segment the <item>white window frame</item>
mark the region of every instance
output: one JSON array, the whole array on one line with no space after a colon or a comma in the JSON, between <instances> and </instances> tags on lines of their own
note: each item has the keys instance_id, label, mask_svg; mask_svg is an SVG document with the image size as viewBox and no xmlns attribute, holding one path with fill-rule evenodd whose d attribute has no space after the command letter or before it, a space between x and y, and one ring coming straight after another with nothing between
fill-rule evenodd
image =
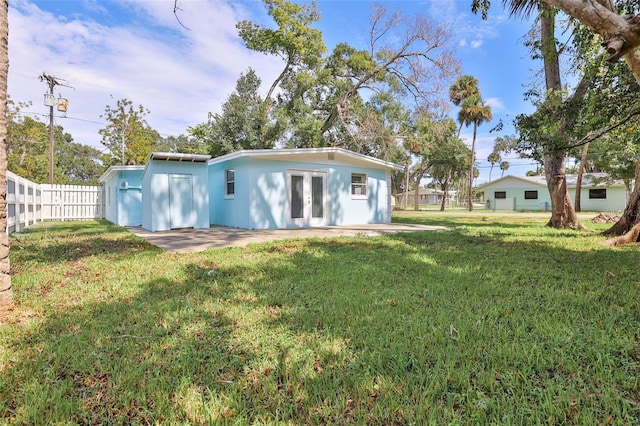
<instances>
[{"instance_id":1,"label":"white window frame","mask_svg":"<svg viewBox=\"0 0 640 426\"><path fill-rule=\"evenodd\" d=\"M367 173L359 172L352 172L351 175L351 186L350 184L351 198L354 199L368 199L368 177ZM362 176L362 183L354 183L354 176ZM364 189L364 194L360 193L360 194L355 193L357 188Z\"/></svg>"},{"instance_id":2,"label":"white window frame","mask_svg":"<svg viewBox=\"0 0 640 426\"><path fill-rule=\"evenodd\" d=\"M235 182L236 184L235 175L235 169L225 169L224 174L224 188L225 198L227 199L231 199L235 198ZM232 183L233 185L233 192L229 194L229 184ZM229 181L229 172L233 172L233 179Z\"/></svg>"}]
</instances>

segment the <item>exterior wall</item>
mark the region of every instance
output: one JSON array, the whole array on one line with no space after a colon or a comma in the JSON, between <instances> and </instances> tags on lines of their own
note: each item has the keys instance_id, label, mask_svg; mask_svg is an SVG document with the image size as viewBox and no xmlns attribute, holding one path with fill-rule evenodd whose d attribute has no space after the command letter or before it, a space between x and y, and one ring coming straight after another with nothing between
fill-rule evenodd
<instances>
[{"instance_id":1,"label":"exterior wall","mask_svg":"<svg viewBox=\"0 0 640 426\"><path fill-rule=\"evenodd\" d=\"M390 173L381 168L356 167L335 161L329 163L280 161L255 158L241 158L211 165L209 170L210 206L210 224L253 229L267 229L297 227L289 218L289 191L286 174L290 170L318 171L327 173L326 210L326 221L323 225L343 225L390 222L391 218L390 191ZM351 195L351 173L366 173L368 193L366 199L354 199ZM233 198L225 198L225 173L227 169L235 169L235 194Z\"/></svg>"},{"instance_id":2,"label":"exterior wall","mask_svg":"<svg viewBox=\"0 0 640 426\"><path fill-rule=\"evenodd\" d=\"M142 186L144 195L143 200L143 209L142 227L151 231L161 231L170 230L172 226L170 191L170 175L186 175L191 177L191 197L193 205L193 219L192 223L194 228L209 228L209 192L207 188L208 181L207 176L207 163L200 163L169 161L150 161L145 169Z\"/></svg>"},{"instance_id":3,"label":"exterior wall","mask_svg":"<svg viewBox=\"0 0 640 426\"><path fill-rule=\"evenodd\" d=\"M484 185L483 189L487 208L498 210L549 210L551 206L550 196L546 187L528 183L522 180L513 178L506 178L498 181L493 184ZM624 210L626 205L627 197L625 188L620 186L609 187L601 186L596 187L590 186L581 188L581 211L613 211ZM607 192L607 199L589 199L589 189L606 188ZM538 199L534 200L529 200L524 198L525 191L529 191L538 190ZM506 199L495 199L494 193L497 191L506 191ZM569 196L575 202L575 187L568 187Z\"/></svg>"},{"instance_id":4,"label":"exterior wall","mask_svg":"<svg viewBox=\"0 0 640 426\"><path fill-rule=\"evenodd\" d=\"M111 222L121 226L140 226L142 223L142 170L133 170L129 171L119 171L103 184L104 191L103 198L104 200L105 218ZM127 188L125 189L120 186L123 181L127 181Z\"/></svg>"},{"instance_id":5,"label":"exterior wall","mask_svg":"<svg viewBox=\"0 0 640 426\"><path fill-rule=\"evenodd\" d=\"M605 188L604 186L601 187L582 187L581 192L581 211L609 212L616 211L621 211L625 209L627 200L627 193L625 188L620 186L612 187L606 187L606 199L589 199L589 189L600 188ZM575 203L575 188L569 188L569 193L571 198Z\"/></svg>"},{"instance_id":6,"label":"exterior wall","mask_svg":"<svg viewBox=\"0 0 640 426\"><path fill-rule=\"evenodd\" d=\"M495 185L490 184L483 187L486 207L490 209L499 210L546 210L550 209L551 203L550 196L546 187L533 184L529 184L523 181L515 179L505 179L497 181ZM525 199L525 191L537 191L538 199ZM496 199L494 193L498 191L503 191L507 194L505 199Z\"/></svg>"},{"instance_id":7,"label":"exterior wall","mask_svg":"<svg viewBox=\"0 0 640 426\"><path fill-rule=\"evenodd\" d=\"M346 164L333 168L329 178L329 197L331 201L329 225L347 225L381 223L388 223L391 219L390 196L390 173L383 169L379 169L356 167L351 167ZM367 197L363 199L354 198L351 194L351 173L367 173ZM337 197L335 201L331 196Z\"/></svg>"},{"instance_id":8,"label":"exterior wall","mask_svg":"<svg viewBox=\"0 0 640 426\"><path fill-rule=\"evenodd\" d=\"M249 171L247 158L240 158L209 166L208 176L209 200L209 224L251 229L251 224L249 221ZM225 169L235 169L235 195L231 198L225 196Z\"/></svg>"}]
</instances>

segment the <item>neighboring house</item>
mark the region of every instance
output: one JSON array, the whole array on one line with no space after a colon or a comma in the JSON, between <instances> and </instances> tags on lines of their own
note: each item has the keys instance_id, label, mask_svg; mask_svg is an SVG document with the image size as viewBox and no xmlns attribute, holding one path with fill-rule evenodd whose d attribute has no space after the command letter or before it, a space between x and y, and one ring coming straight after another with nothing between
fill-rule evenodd
<instances>
[{"instance_id":1,"label":"neighboring house","mask_svg":"<svg viewBox=\"0 0 640 426\"><path fill-rule=\"evenodd\" d=\"M551 206L550 197L544 176L529 176L523 177L509 175L475 188L476 193L484 193L486 208L497 210L549 210ZM627 201L627 191L623 181L619 180L609 182L605 173L585 173L582 180L581 197L581 211L615 211L624 209ZM577 175L566 175L569 196L575 203L575 195L577 179Z\"/></svg>"},{"instance_id":2,"label":"neighboring house","mask_svg":"<svg viewBox=\"0 0 640 426\"><path fill-rule=\"evenodd\" d=\"M427 204L440 205L445 195L443 191L430 188L419 188L418 199L419 204ZM415 203L415 190L410 190L407 195L407 205L412 207ZM395 205L404 205L405 193L400 193L395 195ZM456 197L456 191L448 191L447 198L447 202L454 202Z\"/></svg>"},{"instance_id":3,"label":"neighboring house","mask_svg":"<svg viewBox=\"0 0 640 426\"><path fill-rule=\"evenodd\" d=\"M240 151L213 159L208 156L183 154L152 153L147 166L112 166L101 176L100 181L104 185L106 218L116 224L127 226L139 226L152 231L186 228L208 228L211 224L250 229L268 229L333 225L349 225L391 222L391 172L403 170L401 166L339 148L310 148L304 149L253 150Z\"/></svg>"}]
</instances>

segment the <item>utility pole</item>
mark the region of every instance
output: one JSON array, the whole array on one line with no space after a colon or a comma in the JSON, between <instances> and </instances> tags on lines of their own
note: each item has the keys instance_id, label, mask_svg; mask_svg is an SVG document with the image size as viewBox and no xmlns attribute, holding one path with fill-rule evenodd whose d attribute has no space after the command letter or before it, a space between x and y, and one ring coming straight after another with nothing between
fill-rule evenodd
<instances>
[{"instance_id":1,"label":"utility pole","mask_svg":"<svg viewBox=\"0 0 640 426\"><path fill-rule=\"evenodd\" d=\"M49 176L48 183L53 185L54 177L54 111L53 107L54 103L54 87L58 85L66 87L71 87L62 83L63 80L47 74L43 72L43 73L39 78L41 82L46 82L49 90L45 95L45 105L49 107ZM66 113L66 99L63 103L58 103L58 110L65 111Z\"/></svg>"}]
</instances>

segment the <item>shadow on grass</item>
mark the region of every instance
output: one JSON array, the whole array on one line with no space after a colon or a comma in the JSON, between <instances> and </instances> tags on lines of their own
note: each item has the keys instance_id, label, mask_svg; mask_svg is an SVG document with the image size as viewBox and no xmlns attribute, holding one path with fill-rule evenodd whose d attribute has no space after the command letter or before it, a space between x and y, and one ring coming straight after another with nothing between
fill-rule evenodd
<instances>
[{"instance_id":1,"label":"shadow on grass","mask_svg":"<svg viewBox=\"0 0 640 426\"><path fill-rule=\"evenodd\" d=\"M23 423L186 423L197 424L290 422L295 424L526 423L588 422L611 417L614 422L627 423L639 414L633 406L640 400L637 329L640 325L636 251L601 248L579 252L545 241L514 241L494 233L477 239L457 230L445 233L396 234L383 237L294 240L251 246L245 249L215 250L189 255L155 254L159 277L138 283L133 277L129 287L105 300L54 310L37 326L2 338L17 356L5 363L0 381L0 417Z\"/></svg>"},{"instance_id":2,"label":"shadow on grass","mask_svg":"<svg viewBox=\"0 0 640 426\"><path fill-rule=\"evenodd\" d=\"M19 262L25 262L58 263L66 261L75 261L88 256L105 255L130 256L136 253L154 249L152 245L142 239L132 235L123 228L106 221L81 221L76 222L46 222L27 228L19 233L12 235L10 243L11 257Z\"/></svg>"}]
</instances>

